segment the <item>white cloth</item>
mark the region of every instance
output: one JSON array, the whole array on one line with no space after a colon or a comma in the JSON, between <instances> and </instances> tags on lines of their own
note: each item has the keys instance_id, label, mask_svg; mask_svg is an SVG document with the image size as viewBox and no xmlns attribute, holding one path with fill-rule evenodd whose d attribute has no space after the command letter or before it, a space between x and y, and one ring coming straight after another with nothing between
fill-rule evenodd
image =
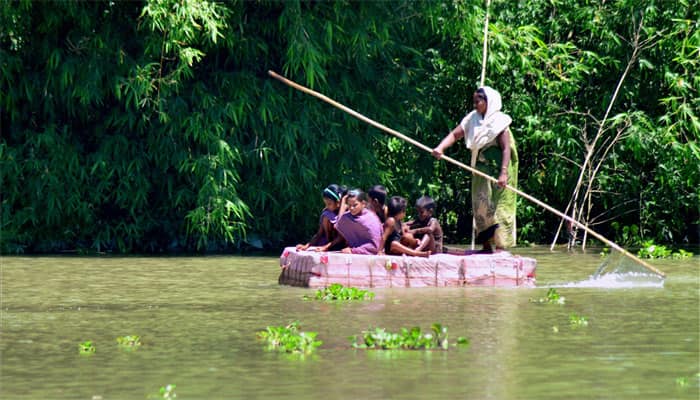
<instances>
[{"instance_id":1,"label":"white cloth","mask_svg":"<svg viewBox=\"0 0 700 400\"><path fill-rule=\"evenodd\" d=\"M494 89L485 85L483 88L487 98L487 106L486 115L483 116L474 110L468 113L462 120L460 124L465 134L466 147L472 151L472 155L471 166L474 168L479 150L485 148L495 145L496 137L510 125L512 121L511 117L500 111L502 106L501 97L499 93Z\"/></svg>"}]
</instances>

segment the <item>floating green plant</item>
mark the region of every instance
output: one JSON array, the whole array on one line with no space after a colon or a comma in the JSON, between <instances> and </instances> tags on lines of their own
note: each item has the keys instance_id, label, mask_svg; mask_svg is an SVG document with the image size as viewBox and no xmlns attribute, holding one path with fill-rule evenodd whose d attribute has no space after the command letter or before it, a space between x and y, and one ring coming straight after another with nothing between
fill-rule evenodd
<instances>
[{"instance_id":1,"label":"floating green plant","mask_svg":"<svg viewBox=\"0 0 700 400\"><path fill-rule=\"evenodd\" d=\"M317 332L303 332L299 330L299 322L295 321L286 326L268 326L265 331L259 331L257 335L259 339L266 341L268 350L275 350L288 353L299 353L306 354L312 352L323 343L316 340Z\"/></svg>"},{"instance_id":2,"label":"floating green plant","mask_svg":"<svg viewBox=\"0 0 700 400\"><path fill-rule=\"evenodd\" d=\"M693 257L694 253L686 251L682 249L678 249L680 250L677 252L672 253L671 258L674 259L684 259Z\"/></svg>"},{"instance_id":3,"label":"floating green plant","mask_svg":"<svg viewBox=\"0 0 700 400\"><path fill-rule=\"evenodd\" d=\"M136 335L126 335L128 336L117 337L116 341L121 348L132 350L137 348L141 346L140 337Z\"/></svg>"},{"instance_id":4,"label":"floating green plant","mask_svg":"<svg viewBox=\"0 0 700 400\"><path fill-rule=\"evenodd\" d=\"M401 328L399 333L388 332L383 328L375 328L374 330L364 331L359 342L357 335L351 336L352 346L356 348L367 349L380 349L384 350L399 349L410 349L414 350L423 349L442 349L447 350L449 347L447 328L438 323L431 325L431 331L426 333L422 332L420 327L414 327L410 329ZM457 340L457 345L469 345L469 339L460 336Z\"/></svg>"},{"instance_id":5,"label":"floating green plant","mask_svg":"<svg viewBox=\"0 0 700 400\"><path fill-rule=\"evenodd\" d=\"M687 377L677 377L675 381L677 386L681 387L685 387L688 386L688 381Z\"/></svg>"},{"instance_id":6,"label":"floating green plant","mask_svg":"<svg viewBox=\"0 0 700 400\"><path fill-rule=\"evenodd\" d=\"M533 303L542 303L561 304L565 304L565 297L560 295L554 288L550 288L547 292L546 297L537 299L530 299L529 301Z\"/></svg>"},{"instance_id":7,"label":"floating green plant","mask_svg":"<svg viewBox=\"0 0 700 400\"><path fill-rule=\"evenodd\" d=\"M158 394L154 395L150 395L149 398L153 398L170 400L175 399L177 398L177 394L175 392L176 385L168 384L168 385L161 387L160 388Z\"/></svg>"},{"instance_id":8,"label":"floating green plant","mask_svg":"<svg viewBox=\"0 0 700 400\"><path fill-rule=\"evenodd\" d=\"M588 326L588 321L585 317L574 314L569 315L569 321L571 326L573 327L584 326Z\"/></svg>"},{"instance_id":9,"label":"floating green plant","mask_svg":"<svg viewBox=\"0 0 700 400\"><path fill-rule=\"evenodd\" d=\"M345 287L342 285L336 283L322 289L317 290L314 300L319 300L332 301L339 300L370 300L374 298L374 293L369 291L351 287ZM307 295L305 299L310 299Z\"/></svg>"},{"instance_id":10,"label":"floating green plant","mask_svg":"<svg viewBox=\"0 0 700 400\"><path fill-rule=\"evenodd\" d=\"M95 353L96 352L96 348L94 346L91 341L85 341L81 343L79 343L79 350L80 354L86 355L90 355Z\"/></svg>"},{"instance_id":11,"label":"floating green plant","mask_svg":"<svg viewBox=\"0 0 700 400\"><path fill-rule=\"evenodd\" d=\"M681 249L677 252L674 252L670 249L665 246L661 245L657 245L653 240L643 241L640 248L636 254L641 258L654 259L658 258L662 258L683 259L692 257L693 253Z\"/></svg>"}]
</instances>

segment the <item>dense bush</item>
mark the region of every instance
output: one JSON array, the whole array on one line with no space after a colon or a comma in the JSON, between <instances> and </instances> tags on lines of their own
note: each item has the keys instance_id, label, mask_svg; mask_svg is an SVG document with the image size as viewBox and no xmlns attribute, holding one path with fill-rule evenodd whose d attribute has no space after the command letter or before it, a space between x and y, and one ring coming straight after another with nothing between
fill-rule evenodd
<instances>
[{"instance_id":1,"label":"dense bush","mask_svg":"<svg viewBox=\"0 0 700 400\"><path fill-rule=\"evenodd\" d=\"M471 107L470 95L479 83L484 2L304 2L157 0L142 2L37 2L25 1L0 3L0 151L2 195L1 248L3 253L73 250L136 252L189 251L227 251L261 246L271 248L303 240L315 230L323 186L333 182L366 188L379 182L412 201L425 192L436 199L449 242L465 241L470 235L469 175L320 102L268 78L267 70L275 70L432 147ZM699 10L687 1L652 3L624 0L601 3L534 0L496 3L491 7L487 83L502 92L505 111L512 115L520 153L520 188L563 211L571 201L578 217L612 238L622 239L623 227L636 227L631 244L650 239L665 243L698 242L700 173L698 71L700 56ZM520 241L547 242L555 236L559 219L521 199L519 210ZM466 160L467 150L455 145L449 154ZM579 172L590 150L590 166ZM573 194L580 174L582 182L579 194Z\"/></svg>"}]
</instances>

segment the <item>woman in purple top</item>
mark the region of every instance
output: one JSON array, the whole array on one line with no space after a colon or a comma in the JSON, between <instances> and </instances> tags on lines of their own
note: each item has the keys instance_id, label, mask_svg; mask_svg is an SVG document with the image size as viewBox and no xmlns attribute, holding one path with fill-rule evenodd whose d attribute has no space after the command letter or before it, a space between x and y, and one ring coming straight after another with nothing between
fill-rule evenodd
<instances>
[{"instance_id":1,"label":"woman in purple top","mask_svg":"<svg viewBox=\"0 0 700 400\"><path fill-rule=\"evenodd\" d=\"M340 237L346 241L348 247L344 248L341 252L356 254L376 254L378 253L383 230L381 222L375 213L365 208L368 200L367 194L358 189L350 191L347 196L347 200L348 211L339 217L335 227L338 232Z\"/></svg>"},{"instance_id":2,"label":"woman in purple top","mask_svg":"<svg viewBox=\"0 0 700 400\"><path fill-rule=\"evenodd\" d=\"M343 187L335 184L331 184L323 190L322 195L325 207L321 214L319 221L319 227L317 233L305 244L298 244L296 247L297 250L306 250L312 246L321 246L326 248L324 250L329 248L329 244L338 236L334 226L337 221L341 198L345 195L346 189Z\"/></svg>"}]
</instances>

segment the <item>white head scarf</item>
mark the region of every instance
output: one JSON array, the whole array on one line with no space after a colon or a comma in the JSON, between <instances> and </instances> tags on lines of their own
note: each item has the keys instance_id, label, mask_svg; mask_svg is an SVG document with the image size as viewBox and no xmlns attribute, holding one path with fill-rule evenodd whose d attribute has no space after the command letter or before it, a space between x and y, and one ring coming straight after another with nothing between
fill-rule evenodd
<instances>
[{"instance_id":1,"label":"white head scarf","mask_svg":"<svg viewBox=\"0 0 700 400\"><path fill-rule=\"evenodd\" d=\"M501 96L496 90L488 86L482 87L487 99L487 106L486 115L482 116L474 110L467 114L463 119L460 124L465 134L466 147L472 150L472 160L471 167L475 166L478 152L480 149L494 145L497 137L502 132L511 124L512 120L508 115L500 111L502 106Z\"/></svg>"}]
</instances>

